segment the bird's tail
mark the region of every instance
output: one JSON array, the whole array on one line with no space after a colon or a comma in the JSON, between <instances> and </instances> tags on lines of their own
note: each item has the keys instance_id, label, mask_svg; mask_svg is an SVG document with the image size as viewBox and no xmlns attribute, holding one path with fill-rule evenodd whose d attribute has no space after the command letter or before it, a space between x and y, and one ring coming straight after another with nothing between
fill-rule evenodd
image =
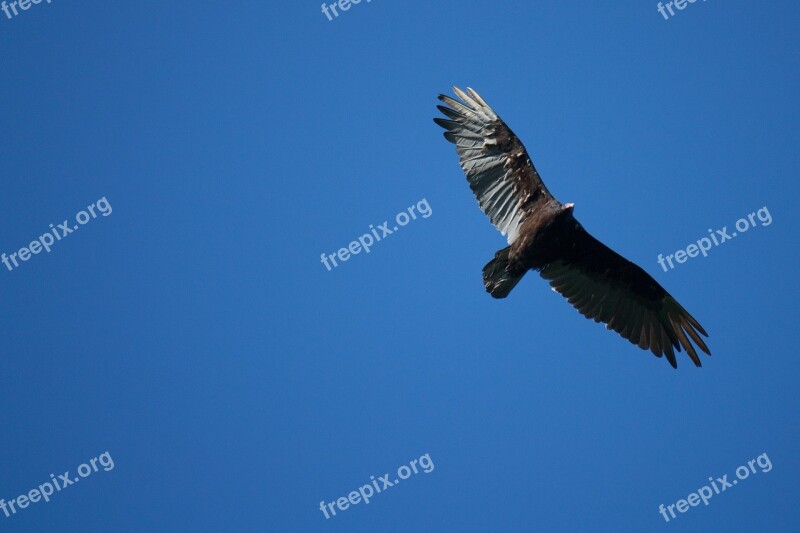
<instances>
[{"instance_id":1,"label":"bird's tail","mask_svg":"<svg viewBox=\"0 0 800 533\"><path fill-rule=\"evenodd\" d=\"M521 273L515 273L508 270L510 246L496 252L494 259L487 263L483 270L483 277L486 290L495 298L505 298L516 285L524 275L525 271Z\"/></svg>"}]
</instances>

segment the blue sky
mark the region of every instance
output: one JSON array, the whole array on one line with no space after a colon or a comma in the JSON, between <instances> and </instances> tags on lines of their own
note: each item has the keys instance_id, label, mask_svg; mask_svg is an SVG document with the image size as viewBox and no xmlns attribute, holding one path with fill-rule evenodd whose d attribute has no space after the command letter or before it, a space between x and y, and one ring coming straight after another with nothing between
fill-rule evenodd
<instances>
[{"instance_id":1,"label":"blue sky","mask_svg":"<svg viewBox=\"0 0 800 533\"><path fill-rule=\"evenodd\" d=\"M0 200L0 252L11 254L104 197L111 209L11 270L0 265L4 359L0 380L0 495L6 502L108 451L115 464L7 517L0 512L4 531L592 531L778 531L796 528L799 484L795 278L800 116L796 2L697 1L665 21L652 2L363 1L329 22L317 2L51 2L0 18L4 194ZM681 353L677 370L582 317L533 273L505 300L495 301L482 289L481 268L506 242L478 209L454 154L434 123L436 96L454 84L474 87L521 137L548 187L597 238L646 269L705 326L713 354L699 370ZM766 206L773 219L665 273L655 261ZM674 503L765 452L773 465L666 523L657 507ZM434 467L326 520L320 507L427 454ZM330 271L319 260L425 199L429 213Z\"/></svg>"}]
</instances>

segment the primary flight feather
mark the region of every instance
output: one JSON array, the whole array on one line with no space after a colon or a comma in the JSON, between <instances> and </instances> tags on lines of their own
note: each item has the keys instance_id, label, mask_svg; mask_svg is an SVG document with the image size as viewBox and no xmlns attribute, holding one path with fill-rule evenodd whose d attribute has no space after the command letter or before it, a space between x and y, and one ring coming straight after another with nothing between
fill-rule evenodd
<instances>
[{"instance_id":1,"label":"primary flight feather","mask_svg":"<svg viewBox=\"0 0 800 533\"><path fill-rule=\"evenodd\" d=\"M448 118L434 118L435 122L445 129L444 137L455 145L462 168L483 212L488 215L493 225L507 237L509 246L499 250L483 270L485 288L494 298L505 298L528 270L535 270L581 314L612 329L631 342L659 357L665 355L672 367L677 367L675 351L685 350L696 366L702 366L694 345L710 356L710 352L700 335L709 336L700 324L643 269L618 254L590 235L573 216L573 204L562 204L549 193L520 140L476 92L468 88L466 92L454 87L454 91L459 100L443 95L438 98L448 106L436 106Z\"/></svg>"}]
</instances>

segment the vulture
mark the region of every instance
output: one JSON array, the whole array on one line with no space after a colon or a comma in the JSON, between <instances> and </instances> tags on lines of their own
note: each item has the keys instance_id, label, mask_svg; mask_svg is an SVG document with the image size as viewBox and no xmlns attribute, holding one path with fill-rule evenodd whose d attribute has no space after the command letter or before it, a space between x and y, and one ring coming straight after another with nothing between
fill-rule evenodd
<instances>
[{"instance_id":1,"label":"vulture","mask_svg":"<svg viewBox=\"0 0 800 533\"><path fill-rule=\"evenodd\" d=\"M473 90L452 87L459 100L441 94L438 99L447 105L436 106L446 118L438 117L433 120L446 130L443 137L455 145L462 169L481 209L500 232L507 237L508 246L496 252L494 258L482 269L485 289L495 298L505 298L529 270L534 270L585 317L604 324L643 350L649 350L657 357L665 356L672 367L677 368L675 352L684 349L696 366L702 365L692 341L706 354L712 355L700 335L709 337L700 324L665 289L640 267L618 254L588 233L574 217L572 203L562 204L548 191L521 141L485 101Z\"/></svg>"}]
</instances>

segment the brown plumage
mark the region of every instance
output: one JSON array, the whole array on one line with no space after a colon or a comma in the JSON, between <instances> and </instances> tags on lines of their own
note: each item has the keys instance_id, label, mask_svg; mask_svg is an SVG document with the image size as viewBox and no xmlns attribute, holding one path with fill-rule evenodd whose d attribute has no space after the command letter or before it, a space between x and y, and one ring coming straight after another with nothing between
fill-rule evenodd
<instances>
[{"instance_id":1,"label":"brown plumage","mask_svg":"<svg viewBox=\"0 0 800 533\"><path fill-rule=\"evenodd\" d=\"M483 270L484 285L494 298L505 298L528 270L536 270L583 315L612 329L631 342L659 357L665 355L672 366L677 367L674 351L684 349L697 367L702 365L692 342L709 356L710 351L699 335L708 336L698 322L643 269L618 254L590 235L574 217L572 204L562 204L549 193L520 140L474 90L468 88L466 93L454 87L454 91L461 101L442 95L438 98L449 106L436 106L448 119L434 118L435 122L445 129L444 138L455 144L462 168L482 210L488 215L491 221L508 239L509 246L498 251Z\"/></svg>"}]
</instances>

